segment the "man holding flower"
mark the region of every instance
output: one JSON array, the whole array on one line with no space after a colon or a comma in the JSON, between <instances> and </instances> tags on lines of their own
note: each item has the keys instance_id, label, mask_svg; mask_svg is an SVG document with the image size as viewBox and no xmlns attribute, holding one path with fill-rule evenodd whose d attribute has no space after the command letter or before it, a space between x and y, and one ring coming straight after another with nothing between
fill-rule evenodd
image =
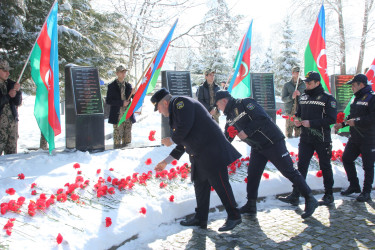
<instances>
[{"instance_id":1,"label":"man holding flower","mask_svg":"<svg viewBox=\"0 0 375 250\"><path fill-rule=\"evenodd\" d=\"M346 121L340 123L336 123L334 127L336 131L346 126L350 126L350 137L344 151L342 159L350 186L345 190L340 193L346 196L355 193L361 193L356 199L357 201L362 202L371 201L371 196L370 195L374 178L375 143L375 94L372 90L371 86L369 86L367 77L363 74L358 74L346 84L350 84L355 97L350 106L350 113ZM364 173L364 182L362 192L360 187L354 160L361 154L362 158Z\"/></svg>"}]
</instances>

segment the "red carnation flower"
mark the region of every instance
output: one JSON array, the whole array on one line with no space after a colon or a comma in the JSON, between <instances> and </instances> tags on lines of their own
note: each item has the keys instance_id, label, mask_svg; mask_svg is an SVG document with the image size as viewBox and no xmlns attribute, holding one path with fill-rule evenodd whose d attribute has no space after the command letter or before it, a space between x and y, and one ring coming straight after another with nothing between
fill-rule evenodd
<instances>
[{"instance_id":1,"label":"red carnation flower","mask_svg":"<svg viewBox=\"0 0 375 250\"><path fill-rule=\"evenodd\" d=\"M316 176L319 178L323 176L322 171L323 170L319 170L318 172L317 170Z\"/></svg>"},{"instance_id":2,"label":"red carnation flower","mask_svg":"<svg viewBox=\"0 0 375 250\"><path fill-rule=\"evenodd\" d=\"M146 213L146 208L145 207L141 207L140 211L139 212L145 215Z\"/></svg>"},{"instance_id":3,"label":"red carnation flower","mask_svg":"<svg viewBox=\"0 0 375 250\"><path fill-rule=\"evenodd\" d=\"M115 194L115 190L114 187L110 187L108 190L108 193L111 194Z\"/></svg>"},{"instance_id":4,"label":"red carnation flower","mask_svg":"<svg viewBox=\"0 0 375 250\"><path fill-rule=\"evenodd\" d=\"M76 194L72 193L71 195L71 199L74 201L77 201L80 197Z\"/></svg>"},{"instance_id":5,"label":"red carnation flower","mask_svg":"<svg viewBox=\"0 0 375 250\"><path fill-rule=\"evenodd\" d=\"M160 184L160 188L164 188L168 185L166 183L162 182Z\"/></svg>"},{"instance_id":6,"label":"red carnation flower","mask_svg":"<svg viewBox=\"0 0 375 250\"><path fill-rule=\"evenodd\" d=\"M97 172L95 173L100 174L101 170L102 169L97 169Z\"/></svg>"},{"instance_id":7,"label":"red carnation flower","mask_svg":"<svg viewBox=\"0 0 375 250\"><path fill-rule=\"evenodd\" d=\"M178 162L177 160L174 160L170 163L175 166L176 166Z\"/></svg>"},{"instance_id":8,"label":"red carnation flower","mask_svg":"<svg viewBox=\"0 0 375 250\"><path fill-rule=\"evenodd\" d=\"M234 126L229 126L227 130L228 133L230 138L234 138L238 133L238 132Z\"/></svg>"},{"instance_id":9,"label":"red carnation flower","mask_svg":"<svg viewBox=\"0 0 375 250\"><path fill-rule=\"evenodd\" d=\"M79 163L75 163L73 166L75 169L80 168L80 164Z\"/></svg>"},{"instance_id":10,"label":"red carnation flower","mask_svg":"<svg viewBox=\"0 0 375 250\"><path fill-rule=\"evenodd\" d=\"M31 188L33 188L37 186L37 184L36 183L32 183L31 186Z\"/></svg>"},{"instance_id":11,"label":"red carnation flower","mask_svg":"<svg viewBox=\"0 0 375 250\"><path fill-rule=\"evenodd\" d=\"M6 193L10 195L14 195L16 191L12 188L10 188L6 190Z\"/></svg>"},{"instance_id":12,"label":"red carnation flower","mask_svg":"<svg viewBox=\"0 0 375 250\"><path fill-rule=\"evenodd\" d=\"M145 163L147 165L153 164L152 163L152 162L151 158L148 158Z\"/></svg>"},{"instance_id":13,"label":"red carnation flower","mask_svg":"<svg viewBox=\"0 0 375 250\"><path fill-rule=\"evenodd\" d=\"M280 109L276 111L276 115L281 115L282 113L282 109Z\"/></svg>"},{"instance_id":14,"label":"red carnation flower","mask_svg":"<svg viewBox=\"0 0 375 250\"><path fill-rule=\"evenodd\" d=\"M29 208L28 213L31 217L35 216L36 212L35 209L30 209Z\"/></svg>"},{"instance_id":15,"label":"red carnation flower","mask_svg":"<svg viewBox=\"0 0 375 250\"><path fill-rule=\"evenodd\" d=\"M7 231L6 229L6 234L9 236L11 236L12 231L9 229Z\"/></svg>"},{"instance_id":16,"label":"red carnation flower","mask_svg":"<svg viewBox=\"0 0 375 250\"><path fill-rule=\"evenodd\" d=\"M61 244L63 240L63 238L61 234L59 233L56 239L57 243L57 244Z\"/></svg>"},{"instance_id":17,"label":"red carnation flower","mask_svg":"<svg viewBox=\"0 0 375 250\"><path fill-rule=\"evenodd\" d=\"M25 177L23 173L19 173L21 174L18 174L18 179L23 180Z\"/></svg>"},{"instance_id":18,"label":"red carnation flower","mask_svg":"<svg viewBox=\"0 0 375 250\"><path fill-rule=\"evenodd\" d=\"M114 171L114 169L112 168L110 168L109 171Z\"/></svg>"},{"instance_id":19,"label":"red carnation flower","mask_svg":"<svg viewBox=\"0 0 375 250\"><path fill-rule=\"evenodd\" d=\"M107 178L107 182L111 182L112 180L112 179L109 175Z\"/></svg>"},{"instance_id":20,"label":"red carnation flower","mask_svg":"<svg viewBox=\"0 0 375 250\"><path fill-rule=\"evenodd\" d=\"M77 175L81 175L82 173L82 171L77 171Z\"/></svg>"},{"instance_id":21,"label":"red carnation flower","mask_svg":"<svg viewBox=\"0 0 375 250\"><path fill-rule=\"evenodd\" d=\"M211 191L214 191L214 189L211 185Z\"/></svg>"},{"instance_id":22,"label":"red carnation flower","mask_svg":"<svg viewBox=\"0 0 375 250\"><path fill-rule=\"evenodd\" d=\"M265 179L269 179L269 174L265 172L264 174L263 172L263 176Z\"/></svg>"},{"instance_id":23,"label":"red carnation flower","mask_svg":"<svg viewBox=\"0 0 375 250\"><path fill-rule=\"evenodd\" d=\"M345 118L345 113L341 112L340 111L337 115L336 123L340 123L344 122Z\"/></svg>"},{"instance_id":24,"label":"red carnation flower","mask_svg":"<svg viewBox=\"0 0 375 250\"><path fill-rule=\"evenodd\" d=\"M106 217L105 221L106 219L106 227L107 227L111 226L112 222L111 218L110 217Z\"/></svg>"},{"instance_id":25,"label":"red carnation flower","mask_svg":"<svg viewBox=\"0 0 375 250\"><path fill-rule=\"evenodd\" d=\"M283 115L282 114L282 118L287 119L289 119L289 116Z\"/></svg>"},{"instance_id":26,"label":"red carnation flower","mask_svg":"<svg viewBox=\"0 0 375 250\"><path fill-rule=\"evenodd\" d=\"M171 202L174 202L174 195L171 195L169 198L170 203Z\"/></svg>"},{"instance_id":27,"label":"red carnation flower","mask_svg":"<svg viewBox=\"0 0 375 250\"><path fill-rule=\"evenodd\" d=\"M248 183L248 181L247 177L244 179L245 183Z\"/></svg>"},{"instance_id":28,"label":"red carnation flower","mask_svg":"<svg viewBox=\"0 0 375 250\"><path fill-rule=\"evenodd\" d=\"M155 135L156 131L155 130L151 130L149 134L149 137L148 137L150 141L155 141Z\"/></svg>"}]
</instances>

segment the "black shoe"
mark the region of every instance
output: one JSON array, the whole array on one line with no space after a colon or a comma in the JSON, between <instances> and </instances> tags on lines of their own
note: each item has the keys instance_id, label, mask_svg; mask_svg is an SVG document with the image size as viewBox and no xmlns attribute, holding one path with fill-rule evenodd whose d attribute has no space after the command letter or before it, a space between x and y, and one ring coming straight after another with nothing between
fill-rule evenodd
<instances>
[{"instance_id":1,"label":"black shoe","mask_svg":"<svg viewBox=\"0 0 375 250\"><path fill-rule=\"evenodd\" d=\"M232 220L226 220L226 221L223 226L218 229L218 231L228 231L233 229L242 222L241 217L240 219Z\"/></svg>"},{"instance_id":2,"label":"black shoe","mask_svg":"<svg viewBox=\"0 0 375 250\"><path fill-rule=\"evenodd\" d=\"M371 193L363 192L355 199L359 202L366 202L371 201L371 197L370 194Z\"/></svg>"},{"instance_id":3,"label":"black shoe","mask_svg":"<svg viewBox=\"0 0 375 250\"><path fill-rule=\"evenodd\" d=\"M350 185L346 190L341 192L341 195L347 196L352 194L355 193L360 193L361 191L359 184L358 186L354 186L354 187Z\"/></svg>"},{"instance_id":4,"label":"black shoe","mask_svg":"<svg viewBox=\"0 0 375 250\"><path fill-rule=\"evenodd\" d=\"M316 200L314 196L310 193L305 199L305 210L303 214L300 216L304 219L309 217L313 214L315 210L319 205L318 201Z\"/></svg>"},{"instance_id":5,"label":"black shoe","mask_svg":"<svg viewBox=\"0 0 375 250\"><path fill-rule=\"evenodd\" d=\"M299 198L300 194L294 190L293 191L293 192L287 196L282 197L278 197L279 200L286 203L289 203L294 206L298 206L299 204Z\"/></svg>"},{"instance_id":6,"label":"black shoe","mask_svg":"<svg viewBox=\"0 0 375 250\"><path fill-rule=\"evenodd\" d=\"M180 225L185 226L198 226L203 229L207 229L207 221L200 221L199 219L193 218L191 219L187 219L183 221L180 222Z\"/></svg>"},{"instance_id":7,"label":"black shoe","mask_svg":"<svg viewBox=\"0 0 375 250\"><path fill-rule=\"evenodd\" d=\"M332 204L334 202L334 198L332 194L325 194L322 199L322 200L319 201L319 205L327 205L325 206Z\"/></svg>"},{"instance_id":8,"label":"black shoe","mask_svg":"<svg viewBox=\"0 0 375 250\"><path fill-rule=\"evenodd\" d=\"M252 216L256 216L257 212L256 204L256 200L248 200L248 202L243 206L239 209L240 213L242 214L246 214Z\"/></svg>"}]
</instances>

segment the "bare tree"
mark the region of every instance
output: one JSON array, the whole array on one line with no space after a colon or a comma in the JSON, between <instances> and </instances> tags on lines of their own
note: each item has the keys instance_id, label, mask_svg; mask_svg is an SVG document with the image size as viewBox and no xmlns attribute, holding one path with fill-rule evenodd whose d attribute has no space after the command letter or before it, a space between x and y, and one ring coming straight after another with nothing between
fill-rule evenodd
<instances>
[{"instance_id":1,"label":"bare tree","mask_svg":"<svg viewBox=\"0 0 375 250\"><path fill-rule=\"evenodd\" d=\"M360 73L362 72L363 62L366 44L366 39L368 35L369 31L368 27L369 19L369 14L372 9L374 5L374 0L364 0L364 6L365 4L364 10L364 14L363 23L361 40L360 49L356 73Z\"/></svg>"}]
</instances>

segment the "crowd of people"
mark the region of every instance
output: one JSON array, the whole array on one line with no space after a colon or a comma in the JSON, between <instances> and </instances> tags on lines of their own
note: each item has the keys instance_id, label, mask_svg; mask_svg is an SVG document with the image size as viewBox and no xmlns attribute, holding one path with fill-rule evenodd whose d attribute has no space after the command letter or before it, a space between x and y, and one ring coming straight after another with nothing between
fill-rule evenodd
<instances>
[{"instance_id":1,"label":"crowd of people","mask_svg":"<svg viewBox=\"0 0 375 250\"><path fill-rule=\"evenodd\" d=\"M374 177L375 143L375 95L364 74L358 74L346 84L350 84L355 97L350 105L350 114L344 122L336 123L337 105L335 98L323 89L319 72L309 71L303 80L300 77L300 67L293 67L291 80L284 84L282 92L282 99L285 104L285 113L295 119L286 123L285 135L260 105L252 98L237 99L232 97L225 83L215 84L215 71L210 69L204 72L205 81L197 90L197 99L184 96L173 97L167 90L163 88L154 93L151 99L155 111L159 111L163 116L168 118L171 131L170 137L162 138L161 143L166 146L176 145L167 157L156 165L155 170L161 171L174 160L180 158L185 152L189 154L191 165L191 179L194 184L197 206L195 216L179 223L184 226L196 226L207 228L211 187L213 187L220 198L228 215L225 223L218 231L229 231L241 223L241 213L256 217L257 211L256 206L259 186L262 174L269 160L293 185L292 193L284 197L278 197L281 201L299 206L299 199L302 195L305 200L305 209L301 217L305 219L311 216L319 205L329 205L334 202L333 191L334 181L331 162L332 149L331 126L337 131L346 126L350 126L350 135L343 154L343 163L350 186L340 194L346 196L356 193L360 193L355 200L359 202L371 201L371 193ZM22 94L20 84L9 79L9 73L12 69L6 60L0 60L0 154L17 154L18 124L18 108L22 102ZM118 126L118 122L126 111L136 90L125 80L127 69L121 65L116 68L116 79L108 85L106 103L110 106L109 123L113 124L113 136L114 148L121 148L131 143L131 125L135 122L134 115ZM238 138L251 147L250 159L247 180L247 204L238 208L229 180L227 166L239 158L241 154L232 146L233 136L228 130L235 131ZM323 175L324 195L321 201L317 201L306 181L309 165L314 152L318 154L320 168ZM296 169L286 147L285 138L299 137L299 160ZM364 182L361 190L354 160L361 155L364 172ZM225 132L219 126L220 110L226 117Z\"/></svg>"}]
</instances>

